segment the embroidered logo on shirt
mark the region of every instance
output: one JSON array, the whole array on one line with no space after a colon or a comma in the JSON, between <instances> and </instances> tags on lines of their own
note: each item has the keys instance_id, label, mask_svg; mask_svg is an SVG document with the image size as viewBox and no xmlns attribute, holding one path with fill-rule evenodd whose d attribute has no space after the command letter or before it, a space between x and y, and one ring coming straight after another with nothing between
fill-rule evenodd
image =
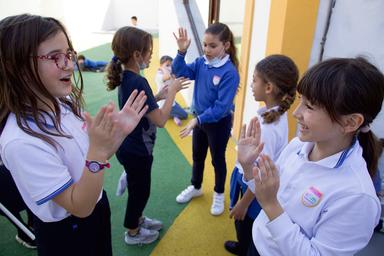
<instances>
[{"instance_id":1,"label":"embroidered logo on shirt","mask_svg":"<svg viewBox=\"0 0 384 256\"><path fill-rule=\"evenodd\" d=\"M215 86L216 86L220 83L221 77L220 77L216 75L215 74L212 81Z\"/></svg>"},{"instance_id":2,"label":"embroidered logo on shirt","mask_svg":"<svg viewBox=\"0 0 384 256\"><path fill-rule=\"evenodd\" d=\"M304 206L309 207L314 207L318 205L322 198L322 194L319 190L312 186L305 192L304 192L301 199Z\"/></svg>"}]
</instances>

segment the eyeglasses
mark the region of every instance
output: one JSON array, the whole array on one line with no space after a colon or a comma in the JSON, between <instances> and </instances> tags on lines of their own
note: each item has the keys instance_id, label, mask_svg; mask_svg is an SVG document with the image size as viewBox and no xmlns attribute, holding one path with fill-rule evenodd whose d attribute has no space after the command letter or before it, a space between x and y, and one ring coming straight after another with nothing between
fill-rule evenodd
<instances>
[{"instance_id":1,"label":"eyeglasses","mask_svg":"<svg viewBox=\"0 0 384 256\"><path fill-rule=\"evenodd\" d=\"M77 63L77 53L74 51L69 51L66 53L57 53L50 55L46 55L36 56L34 57L43 60L53 60L58 68L63 70L69 67L68 66L69 61L72 61L73 63Z\"/></svg>"}]
</instances>

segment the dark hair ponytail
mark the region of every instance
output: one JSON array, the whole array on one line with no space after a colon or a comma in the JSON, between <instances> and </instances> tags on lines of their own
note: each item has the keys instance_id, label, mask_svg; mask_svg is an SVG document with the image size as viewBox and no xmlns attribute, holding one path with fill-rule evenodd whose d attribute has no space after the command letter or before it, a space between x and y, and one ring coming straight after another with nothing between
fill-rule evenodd
<instances>
[{"instance_id":1,"label":"dark hair ponytail","mask_svg":"<svg viewBox=\"0 0 384 256\"><path fill-rule=\"evenodd\" d=\"M234 38L233 34L227 25L219 22L215 22L217 23L210 24L206 30L205 33L206 33L218 36L220 41L224 43L229 42L230 44L229 49L225 51L229 54L231 60L235 66L238 71L239 65L239 61L237 57L237 50L234 42Z\"/></svg>"},{"instance_id":2,"label":"dark hair ponytail","mask_svg":"<svg viewBox=\"0 0 384 256\"><path fill-rule=\"evenodd\" d=\"M110 91L114 90L115 88L121 84L122 70L122 65L120 60L116 57L114 57L114 59L108 64L107 69L107 76L106 74L107 82L107 90Z\"/></svg>"},{"instance_id":3,"label":"dark hair ponytail","mask_svg":"<svg viewBox=\"0 0 384 256\"><path fill-rule=\"evenodd\" d=\"M114 56L112 60L109 64L107 68L107 72L106 76L107 82L107 90L113 90L121 84L122 74L122 65L126 65L133 57L135 52L137 51L144 54L151 50L153 44L152 39L152 35L147 32L142 30L135 27L126 26L119 29L115 34L112 41L112 49Z\"/></svg>"},{"instance_id":4,"label":"dark hair ponytail","mask_svg":"<svg viewBox=\"0 0 384 256\"><path fill-rule=\"evenodd\" d=\"M382 151L383 146L382 144L374 134L372 131L364 132L359 131L361 132L358 133L358 138L359 142L363 149L363 158L365 159L371 178L375 175L378 168L378 160Z\"/></svg>"},{"instance_id":5,"label":"dark hair ponytail","mask_svg":"<svg viewBox=\"0 0 384 256\"><path fill-rule=\"evenodd\" d=\"M381 150L380 143L372 131L366 131L366 130L381 110L384 92L384 76L376 67L363 58L336 58L327 60L314 66L305 73L298 85L298 92L307 98L313 104L323 107L327 112L333 121L338 122L340 116L356 113L363 115L364 121L357 133L358 140L363 149L363 156L367 164L368 170L372 178L376 172L379 155Z\"/></svg>"},{"instance_id":6,"label":"dark hair ponytail","mask_svg":"<svg viewBox=\"0 0 384 256\"><path fill-rule=\"evenodd\" d=\"M295 99L297 82L299 77L299 73L298 69L293 60L286 56L282 55L275 54L267 57L258 62L255 69L260 77L266 82L270 82L274 85L276 90L275 95L279 102L279 106L277 110L273 110L265 112L262 116L264 123L272 123L275 121L290 108L293 103Z\"/></svg>"}]
</instances>

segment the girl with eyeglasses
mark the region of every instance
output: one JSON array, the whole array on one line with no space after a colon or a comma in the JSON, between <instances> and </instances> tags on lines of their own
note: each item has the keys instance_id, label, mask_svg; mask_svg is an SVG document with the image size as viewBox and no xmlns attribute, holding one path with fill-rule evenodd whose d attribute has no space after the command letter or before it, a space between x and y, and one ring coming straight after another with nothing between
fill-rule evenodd
<instances>
[{"instance_id":1,"label":"girl with eyeglasses","mask_svg":"<svg viewBox=\"0 0 384 256\"><path fill-rule=\"evenodd\" d=\"M5 165L10 171L20 193L27 206L37 216L34 220L34 230L36 235L38 255L112 255L111 240L110 210L108 200L103 188L104 169L109 168L108 159L113 155L123 140L135 127L147 109L144 105L146 98L144 92L133 92L120 112L116 111L112 103L101 108L94 118L87 113L82 113L83 103L83 82L79 71L79 80L75 85L72 81L76 56L66 31L60 22L52 18L24 14L5 18L0 22L0 155Z\"/></svg>"}]
</instances>

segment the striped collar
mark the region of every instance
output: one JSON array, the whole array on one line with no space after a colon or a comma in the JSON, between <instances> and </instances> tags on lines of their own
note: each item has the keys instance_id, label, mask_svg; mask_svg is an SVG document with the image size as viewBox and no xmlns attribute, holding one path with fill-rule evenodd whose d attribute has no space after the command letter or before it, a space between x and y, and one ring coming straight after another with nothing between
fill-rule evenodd
<instances>
[{"instance_id":1,"label":"striped collar","mask_svg":"<svg viewBox=\"0 0 384 256\"><path fill-rule=\"evenodd\" d=\"M48 129L54 129L55 127L52 120L47 114L43 113L41 117L40 116L42 125L46 127ZM62 116L63 116L69 113L71 110L68 106L64 104L60 104L60 108ZM27 116L26 119L27 122L31 124L32 123L37 126L32 116Z\"/></svg>"},{"instance_id":2,"label":"striped collar","mask_svg":"<svg viewBox=\"0 0 384 256\"><path fill-rule=\"evenodd\" d=\"M324 167L335 169L341 167L347 158L351 155L353 151L359 144L356 137L352 140L352 145L346 149L342 151L330 156L315 162L311 162ZM298 156L306 160L306 161L310 161L309 160L308 156L314 146L314 142L306 142L302 147L297 153Z\"/></svg>"}]
</instances>

